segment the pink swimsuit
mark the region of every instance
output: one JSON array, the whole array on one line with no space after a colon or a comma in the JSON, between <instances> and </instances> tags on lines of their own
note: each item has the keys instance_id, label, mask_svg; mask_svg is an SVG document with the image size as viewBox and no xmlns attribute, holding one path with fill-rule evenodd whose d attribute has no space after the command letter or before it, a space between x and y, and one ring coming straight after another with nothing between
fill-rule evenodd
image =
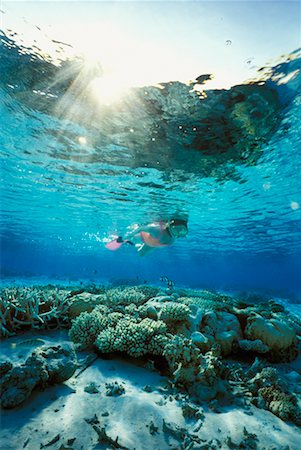
<instances>
[{"instance_id":1,"label":"pink swimsuit","mask_svg":"<svg viewBox=\"0 0 301 450\"><path fill-rule=\"evenodd\" d=\"M160 239L163 234L163 223L164 222L160 221L160 233L158 238L154 238L149 232L140 231L140 236L142 240L147 246L152 247L163 247L171 245L169 244L162 244L160 241Z\"/></svg>"}]
</instances>

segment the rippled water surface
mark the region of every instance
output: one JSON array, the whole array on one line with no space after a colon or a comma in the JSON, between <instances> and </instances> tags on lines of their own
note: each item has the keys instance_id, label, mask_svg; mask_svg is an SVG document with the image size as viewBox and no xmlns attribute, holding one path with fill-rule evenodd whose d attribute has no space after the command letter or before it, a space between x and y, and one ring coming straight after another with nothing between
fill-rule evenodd
<instances>
[{"instance_id":1,"label":"rippled water surface","mask_svg":"<svg viewBox=\"0 0 301 450\"><path fill-rule=\"evenodd\" d=\"M99 75L97 66L88 66L78 59L56 62L41 56L35 48L25 48L16 43L12 34L2 32L0 49L1 65L0 93L1 122L2 208L1 221L3 274L38 274L84 278L141 277L153 280L166 273L180 283L226 285L247 283L251 287L262 286L298 289L301 242L301 158L300 127L301 106L300 85L300 55L297 51L286 57L277 66L262 68L257 80L226 90L206 90L204 94L196 79L188 85L176 81L155 86L132 89L115 104L100 104L93 90L93 81ZM110 254L103 244L114 235L124 235L130 226L158 220L166 220L174 216L188 218L189 234L169 249L160 249L142 260L130 247Z\"/></svg>"}]
</instances>

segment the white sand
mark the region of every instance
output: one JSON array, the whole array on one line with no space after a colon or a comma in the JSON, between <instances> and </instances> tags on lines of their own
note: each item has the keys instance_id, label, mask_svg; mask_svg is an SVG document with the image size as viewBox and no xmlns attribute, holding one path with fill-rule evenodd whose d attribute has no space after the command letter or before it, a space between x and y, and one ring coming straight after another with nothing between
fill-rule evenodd
<instances>
[{"instance_id":1,"label":"white sand","mask_svg":"<svg viewBox=\"0 0 301 450\"><path fill-rule=\"evenodd\" d=\"M282 449L301 450L301 431L294 425L285 423L269 412L252 407L250 411L234 406L221 408L221 413L217 414L204 407L205 419L200 421L192 420L185 420L182 414L181 402L169 397L164 391L168 379L155 372L138 366L130 362L118 359L104 360L98 359L77 378L74 376L65 383L47 389L43 392L36 392L22 405L12 410L3 410L1 415L0 448L4 450L18 450L23 448L24 443L28 441L25 448L31 450L40 449L40 444L48 444L55 436L60 435L60 439L48 448L57 450L70 439L77 438L71 446L75 450L92 450L98 443L97 434L84 419L90 419L96 414L102 426L106 426L106 433L114 440L117 436L120 444L134 450L150 450L181 449L181 441L162 431L163 419L184 428L207 442L215 438L222 442L229 436L237 444L242 441L244 427L251 433L257 434L258 449ZM11 345L33 337L39 337L45 340L55 342L67 339L67 334L63 332L53 332L46 335L42 333L31 334L27 333L17 338L10 338L1 343L1 355L5 358L10 355L14 361L21 361L30 353L31 348ZM117 397L106 396L105 383L117 381L125 387L125 394ZM93 381L98 387L100 393L90 394L84 391L84 386ZM152 421L159 431L151 436L148 426ZM152 386L154 392L145 392L143 388L146 384ZM199 443L190 449L201 448ZM223 444L221 449L229 449L227 445ZM112 448L99 445L95 448ZM201 425L199 432L192 432ZM108 416L101 415L108 411Z\"/></svg>"}]
</instances>

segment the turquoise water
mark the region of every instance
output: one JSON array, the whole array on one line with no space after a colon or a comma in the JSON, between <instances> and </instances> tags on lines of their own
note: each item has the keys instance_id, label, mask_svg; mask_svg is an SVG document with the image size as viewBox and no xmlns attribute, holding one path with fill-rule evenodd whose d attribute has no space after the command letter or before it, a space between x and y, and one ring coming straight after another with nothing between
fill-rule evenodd
<instances>
[{"instance_id":1,"label":"turquoise water","mask_svg":"<svg viewBox=\"0 0 301 450\"><path fill-rule=\"evenodd\" d=\"M21 48L12 38L2 33L0 50L1 62L0 94L1 98L1 270L4 279L19 280L39 278L99 281L119 279L159 282L161 276L166 275L179 285L228 289L265 289L300 295L301 252L301 212L300 55L297 51L283 59L282 64L262 70L256 83L225 90L206 91L206 98L199 97L192 87L175 82L156 87L134 88L117 105L100 105L90 89L90 82L99 75L97 67L87 67L80 61L65 61L56 66L51 60L43 59L35 49ZM168 248L160 248L143 258L139 257L134 248L124 246L117 252L109 252L104 244L115 236L124 235L134 224L143 225L173 217L188 218L189 235Z\"/></svg>"}]
</instances>

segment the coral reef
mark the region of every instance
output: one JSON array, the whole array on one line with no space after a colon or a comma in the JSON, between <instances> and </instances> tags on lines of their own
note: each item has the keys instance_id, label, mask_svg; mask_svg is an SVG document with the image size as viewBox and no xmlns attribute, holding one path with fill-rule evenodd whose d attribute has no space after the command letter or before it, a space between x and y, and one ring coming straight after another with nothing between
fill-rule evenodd
<instances>
[{"instance_id":1,"label":"coral reef","mask_svg":"<svg viewBox=\"0 0 301 450\"><path fill-rule=\"evenodd\" d=\"M13 288L1 288L0 297L0 317L1 321L0 336L9 336L14 334L19 330L26 328L46 328L51 325L60 326L68 321L68 309L71 302L68 291L50 287L46 287L42 289L38 287L26 288Z\"/></svg>"},{"instance_id":2,"label":"coral reef","mask_svg":"<svg viewBox=\"0 0 301 450\"><path fill-rule=\"evenodd\" d=\"M232 353L234 347L237 342L241 339L242 335L242 331L238 320L235 315L227 312L215 312L211 311L206 313L203 318L201 326L201 330L206 336L211 337L211 341L220 345L222 351L225 356Z\"/></svg>"},{"instance_id":3,"label":"coral reef","mask_svg":"<svg viewBox=\"0 0 301 450\"><path fill-rule=\"evenodd\" d=\"M167 328L163 321L155 321L148 318L138 321L130 316L124 315L115 326L110 326L99 333L95 343L97 349L102 353L117 352L123 352L133 357L139 357L148 354L161 355L168 340L167 334Z\"/></svg>"},{"instance_id":4,"label":"coral reef","mask_svg":"<svg viewBox=\"0 0 301 450\"><path fill-rule=\"evenodd\" d=\"M279 350L284 350L289 348L295 343L296 339L296 334L295 330L288 325L284 320L279 320L275 318L267 319L258 314L253 314L248 317L246 326L245 331L245 335L248 339L253 340L259 339L272 350L276 351Z\"/></svg>"},{"instance_id":5,"label":"coral reef","mask_svg":"<svg viewBox=\"0 0 301 450\"><path fill-rule=\"evenodd\" d=\"M239 346L243 351L261 353L263 354L269 352L269 347L260 340L259 339L251 340L243 339L238 341Z\"/></svg>"},{"instance_id":6,"label":"coral reef","mask_svg":"<svg viewBox=\"0 0 301 450\"><path fill-rule=\"evenodd\" d=\"M104 295L96 295L88 292L84 292L73 296L68 309L68 315L70 319L72 319L78 316L83 312L91 312L98 305L103 303Z\"/></svg>"},{"instance_id":7,"label":"coral reef","mask_svg":"<svg viewBox=\"0 0 301 450\"><path fill-rule=\"evenodd\" d=\"M222 364L217 354L212 351L207 352L203 356L196 345L191 340L177 336L169 341L165 347L164 354L169 364L175 382L186 386L198 401L214 399L218 394L225 393L225 384L220 377L222 369Z\"/></svg>"},{"instance_id":8,"label":"coral reef","mask_svg":"<svg viewBox=\"0 0 301 450\"><path fill-rule=\"evenodd\" d=\"M77 360L76 355L72 346L67 344L55 346L44 346L40 347L27 358L23 364L13 366L11 363L1 363L2 375L0 380L1 402L2 408L12 408L20 404L29 397L34 389L44 387L51 384L60 383L70 378L74 373L77 367Z\"/></svg>"},{"instance_id":9,"label":"coral reef","mask_svg":"<svg viewBox=\"0 0 301 450\"><path fill-rule=\"evenodd\" d=\"M184 321L188 319L190 312L190 311L189 307L184 304L176 303L172 302L168 302L163 305L163 306L160 312L159 318L164 321L164 322L169 323L180 321Z\"/></svg>"},{"instance_id":10,"label":"coral reef","mask_svg":"<svg viewBox=\"0 0 301 450\"><path fill-rule=\"evenodd\" d=\"M109 309L105 306L97 306L91 313L85 312L82 313L77 317L73 320L69 335L72 341L79 344L83 346L88 346L92 345L95 341L99 333L105 329L106 327L117 323L120 318L122 317L122 313L113 313L109 314Z\"/></svg>"},{"instance_id":11,"label":"coral reef","mask_svg":"<svg viewBox=\"0 0 301 450\"><path fill-rule=\"evenodd\" d=\"M164 290L151 286L143 285L111 288L75 288L71 290L50 286L44 289L12 289L2 290L1 305L2 333L6 335L23 329L24 324L31 327L48 326L63 326L69 328L69 338L80 348L93 348L97 354L115 353L124 354L134 358L149 357L153 366L163 364L163 371L168 368L173 386L188 393L191 399L198 403L209 402L211 410L218 410L219 398L229 398L266 409L284 420L300 424L300 414L297 398L292 391L294 383L289 387L279 375L278 370L264 366L267 361L290 361L298 355L299 318L285 312L283 306L272 300L263 300L252 305L249 299L237 299L214 292L182 289ZM46 350L40 346L24 365L16 366L5 360L0 365L0 372L2 387L2 403L4 407L12 407L26 399L35 388L51 382L59 382L68 378L75 369L75 363L64 366L57 361L52 371L51 361L56 359L54 348ZM240 362L230 362L227 357L244 360L247 353L248 358L261 357L244 370ZM197 419L198 412L186 405L183 411L184 416ZM98 393L98 388L92 384L86 386L85 392ZM113 383L111 387L107 384L107 390L118 393L118 386ZM13 389L15 400L8 401Z\"/></svg>"},{"instance_id":12,"label":"coral reef","mask_svg":"<svg viewBox=\"0 0 301 450\"><path fill-rule=\"evenodd\" d=\"M280 377L278 372L275 368L267 367L256 374L252 379L247 382L250 391L253 395L252 401L256 406L267 409L280 418L285 421L291 421L300 426L301 424L301 409L298 403L296 396L288 391L287 383Z\"/></svg>"},{"instance_id":13,"label":"coral reef","mask_svg":"<svg viewBox=\"0 0 301 450\"><path fill-rule=\"evenodd\" d=\"M281 419L285 421L290 421L296 424L296 425L301 426L301 409L298 403L296 396L292 394L288 394L282 391L274 386L270 386L259 389L258 394L258 400L257 405L261 405L263 400L264 407L270 411Z\"/></svg>"}]
</instances>

